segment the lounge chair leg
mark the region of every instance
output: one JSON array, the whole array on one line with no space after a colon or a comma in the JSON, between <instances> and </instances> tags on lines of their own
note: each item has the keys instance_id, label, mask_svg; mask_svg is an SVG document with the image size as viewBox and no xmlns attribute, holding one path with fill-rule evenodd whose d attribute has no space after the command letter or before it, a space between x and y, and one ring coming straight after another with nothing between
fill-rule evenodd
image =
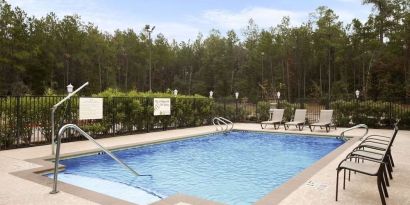
<instances>
[{"instance_id":1,"label":"lounge chair leg","mask_svg":"<svg viewBox=\"0 0 410 205\"><path fill-rule=\"evenodd\" d=\"M390 151L389 150L388 156L391 162L392 167L395 167L395 165Z\"/></svg>"},{"instance_id":2,"label":"lounge chair leg","mask_svg":"<svg viewBox=\"0 0 410 205\"><path fill-rule=\"evenodd\" d=\"M304 125L298 127L301 128L300 131L303 131L304 127Z\"/></svg>"},{"instance_id":3,"label":"lounge chair leg","mask_svg":"<svg viewBox=\"0 0 410 205\"><path fill-rule=\"evenodd\" d=\"M343 181L343 190L345 190L345 186L346 176L346 169L344 169L343 178L344 178Z\"/></svg>"},{"instance_id":4,"label":"lounge chair leg","mask_svg":"<svg viewBox=\"0 0 410 205\"><path fill-rule=\"evenodd\" d=\"M377 184L379 192L380 197L382 202L382 205L386 205L386 204L383 191L380 173L377 177Z\"/></svg>"},{"instance_id":5,"label":"lounge chair leg","mask_svg":"<svg viewBox=\"0 0 410 205\"><path fill-rule=\"evenodd\" d=\"M383 167L383 180L384 178L383 182L385 182L385 184L388 188L390 185L389 180L387 176L386 169L387 168Z\"/></svg>"},{"instance_id":6,"label":"lounge chair leg","mask_svg":"<svg viewBox=\"0 0 410 205\"><path fill-rule=\"evenodd\" d=\"M381 181L384 195L387 199L389 197L386 184L385 180L382 179ZM384 172L384 171L385 170L381 171Z\"/></svg>"},{"instance_id":7,"label":"lounge chair leg","mask_svg":"<svg viewBox=\"0 0 410 205\"><path fill-rule=\"evenodd\" d=\"M330 131L330 126L326 126L325 128L327 133L328 132Z\"/></svg>"},{"instance_id":8,"label":"lounge chair leg","mask_svg":"<svg viewBox=\"0 0 410 205\"><path fill-rule=\"evenodd\" d=\"M392 172L393 172L390 160L388 159L387 158L386 167L386 171L388 172L390 179L393 179Z\"/></svg>"},{"instance_id":9,"label":"lounge chair leg","mask_svg":"<svg viewBox=\"0 0 410 205\"><path fill-rule=\"evenodd\" d=\"M339 171L341 170L337 169L337 173L336 186L336 199L334 200L338 201L338 187L339 175Z\"/></svg>"}]
</instances>

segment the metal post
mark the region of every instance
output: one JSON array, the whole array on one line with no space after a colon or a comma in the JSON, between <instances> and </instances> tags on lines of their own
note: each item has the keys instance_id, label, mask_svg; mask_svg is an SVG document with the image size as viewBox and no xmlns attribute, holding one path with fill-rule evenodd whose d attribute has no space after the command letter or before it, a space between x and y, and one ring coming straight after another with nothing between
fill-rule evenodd
<instances>
[{"instance_id":1,"label":"metal post","mask_svg":"<svg viewBox=\"0 0 410 205\"><path fill-rule=\"evenodd\" d=\"M50 194L55 194L59 192L57 189L58 173L58 168L60 156L61 136L57 136L57 150L55 155L54 170L54 174L53 179L54 183L53 184L53 188ZM54 152L55 152L54 148L53 151ZM53 154L54 156L54 153Z\"/></svg>"},{"instance_id":2,"label":"metal post","mask_svg":"<svg viewBox=\"0 0 410 205\"><path fill-rule=\"evenodd\" d=\"M19 139L21 131L21 109L20 100L20 96L17 96L16 99L16 112L17 116L16 121L17 119L16 125L17 123L16 128L17 128L16 133L16 139Z\"/></svg>"},{"instance_id":3,"label":"metal post","mask_svg":"<svg viewBox=\"0 0 410 205\"><path fill-rule=\"evenodd\" d=\"M153 31L149 32L149 40L150 44L149 51L149 90L151 93L152 89L152 48L151 33Z\"/></svg>"},{"instance_id":4,"label":"metal post","mask_svg":"<svg viewBox=\"0 0 410 205\"><path fill-rule=\"evenodd\" d=\"M51 119L52 127L51 125L52 131L52 145L51 143L52 151L52 155L55 155L55 130L54 117L55 111L58 107L59 106L67 100L69 99L78 92L90 83L88 82L85 83L77 89L68 95L63 99L56 104L51 108Z\"/></svg>"},{"instance_id":5,"label":"metal post","mask_svg":"<svg viewBox=\"0 0 410 205\"><path fill-rule=\"evenodd\" d=\"M150 132L150 121L149 106L149 98L145 98L146 101L145 106L147 123L146 122L147 126L146 124L147 128L147 132Z\"/></svg>"},{"instance_id":6,"label":"metal post","mask_svg":"<svg viewBox=\"0 0 410 205\"><path fill-rule=\"evenodd\" d=\"M390 126L393 126L392 115L392 99L390 99L389 106L389 118Z\"/></svg>"},{"instance_id":7,"label":"metal post","mask_svg":"<svg viewBox=\"0 0 410 205\"><path fill-rule=\"evenodd\" d=\"M236 99L236 108L235 119L236 123L238 121L237 116L238 118L238 99Z\"/></svg>"},{"instance_id":8,"label":"metal post","mask_svg":"<svg viewBox=\"0 0 410 205\"><path fill-rule=\"evenodd\" d=\"M52 155L55 155L55 137L54 139L55 133L55 116L54 118L55 109L53 106L51 109L51 133L52 137L51 142L52 140L51 144L52 142Z\"/></svg>"}]
</instances>

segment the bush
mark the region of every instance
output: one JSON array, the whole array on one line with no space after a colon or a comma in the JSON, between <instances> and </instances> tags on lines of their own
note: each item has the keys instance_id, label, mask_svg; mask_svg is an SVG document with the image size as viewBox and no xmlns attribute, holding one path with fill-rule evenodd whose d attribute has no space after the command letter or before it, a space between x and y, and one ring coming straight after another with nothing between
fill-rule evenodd
<instances>
[{"instance_id":1,"label":"bush","mask_svg":"<svg viewBox=\"0 0 410 205\"><path fill-rule=\"evenodd\" d=\"M332 102L330 107L336 111L334 115L336 124L339 126L350 126L353 124L365 124L372 128L377 128L386 127L390 125L390 119L394 123L396 118L401 118L405 120L408 112L406 112L399 114L404 109L403 105L388 102L378 101L363 101L359 102L353 101L345 101L341 100L341 101ZM404 123L400 123L400 125L409 125ZM392 119L389 118L391 114Z\"/></svg>"},{"instance_id":2,"label":"bush","mask_svg":"<svg viewBox=\"0 0 410 205\"><path fill-rule=\"evenodd\" d=\"M121 134L142 131L159 128L197 126L209 123L214 109L215 104L212 99L197 95L193 96L189 96L179 95L176 97L169 93L143 93L132 91L133 92L124 93L114 89L109 89L101 93L92 96L95 97L104 97L103 114L103 120L96 120L78 121L79 109L78 111L79 99L77 96L73 96L70 100L63 104L56 110L55 117L55 123L56 133L62 124L71 123L78 124L81 128L94 135L94 137L103 136L110 134ZM50 121L51 111L51 107L65 96L24 96L22 97L6 97L0 98L0 149L9 148L16 146L28 146L39 143L42 144L51 142L51 125ZM153 97L164 97L171 98L171 116L153 116ZM67 142L71 139L65 139Z\"/></svg>"}]
</instances>

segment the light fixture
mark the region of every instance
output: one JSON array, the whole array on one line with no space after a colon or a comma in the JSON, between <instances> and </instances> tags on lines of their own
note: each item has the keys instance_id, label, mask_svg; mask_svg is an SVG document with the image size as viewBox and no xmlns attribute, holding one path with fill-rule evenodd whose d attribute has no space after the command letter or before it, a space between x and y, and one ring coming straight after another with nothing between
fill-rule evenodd
<instances>
[{"instance_id":1,"label":"light fixture","mask_svg":"<svg viewBox=\"0 0 410 205\"><path fill-rule=\"evenodd\" d=\"M178 90L176 88L173 92L174 96L177 96L178 94Z\"/></svg>"},{"instance_id":2,"label":"light fixture","mask_svg":"<svg viewBox=\"0 0 410 205\"><path fill-rule=\"evenodd\" d=\"M66 86L67 90L67 91L69 94L73 92L73 90L74 86L70 83L70 84Z\"/></svg>"},{"instance_id":3,"label":"light fixture","mask_svg":"<svg viewBox=\"0 0 410 205\"><path fill-rule=\"evenodd\" d=\"M279 90L276 94L278 99L280 99L281 92L280 94Z\"/></svg>"},{"instance_id":4,"label":"light fixture","mask_svg":"<svg viewBox=\"0 0 410 205\"><path fill-rule=\"evenodd\" d=\"M213 98L214 91L213 93L212 89L209 93L209 98Z\"/></svg>"},{"instance_id":5,"label":"light fixture","mask_svg":"<svg viewBox=\"0 0 410 205\"><path fill-rule=\"evenodd\" d=\"M235 92L235 98L238 99L239 97L239 92Z\"/></svg>"},{"instance_id":6,"label":"light fixture","mask_svg":"<svg viewBox=\"0 0 410 205\"><path fill-rule=\"evenodd\" d=\"M356 90L355 93L357 99L358 99L360 95L360 91L358 90Z\"/></svg>"}]
</instances>

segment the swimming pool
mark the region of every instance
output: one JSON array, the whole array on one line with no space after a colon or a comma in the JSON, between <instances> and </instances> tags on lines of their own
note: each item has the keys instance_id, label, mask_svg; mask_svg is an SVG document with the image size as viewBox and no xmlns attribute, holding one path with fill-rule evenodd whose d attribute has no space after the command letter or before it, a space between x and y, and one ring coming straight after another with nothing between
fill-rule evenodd
<instances>
[{"instance_id":1,"label":"swimming pool","mask_svg":"<svg viewBox=\"0 0 410 205\"><path fill-rule=\"evenodd\" d=\"M153 177L135 177L125 170L107 155L92 155L66 159L60 162L66 166L65 172L58 176L60 180L90 189L119 198L139 203L149 203L177 193L182 193L228 204L252 204L327 154L341 145L343 141L334 138L318 137L302 135L235 131L227 134L216 134L157 144L149 145L117 151L113 153L140 173L153 175ZM144 199L139 201L134 201L136 191L140 193L139 197Z\"/></svg>"}]
</instances>

